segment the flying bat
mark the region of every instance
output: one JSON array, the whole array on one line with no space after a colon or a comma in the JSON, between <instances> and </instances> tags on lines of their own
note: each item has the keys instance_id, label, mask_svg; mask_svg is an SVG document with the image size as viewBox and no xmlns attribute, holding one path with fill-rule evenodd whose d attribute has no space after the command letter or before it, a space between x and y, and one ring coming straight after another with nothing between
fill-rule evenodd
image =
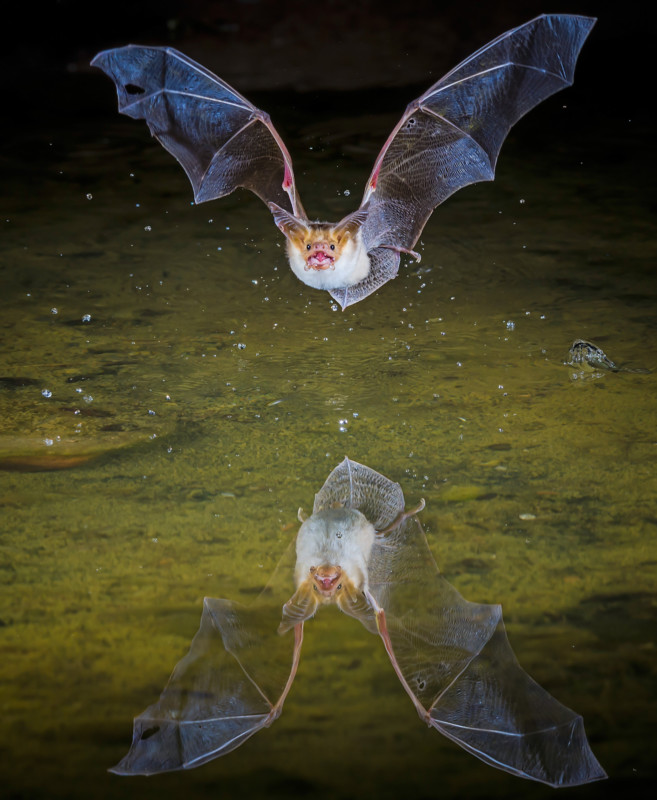
<instances>
[{"instance_id":1,"label":"flying bat","mask_svg":"<svg viewBox=\"0 0 657 800\"><path fill-rule=\"evenodd\" d=\"M414 248L432 211L455 191L474 182L493 180L496 162L502 144L513 124L541 101L572 83L577 57L596 19L571 15L543 15L505 33L470 56L409 105L378 154L359 209L336 223L309 220L298 196L290 155L269 117L220 78L173 48L130 45L100 52L90 63L107 73L116 84L120 112L146 121L152 133L183 166L192 184L196 204L218 198L244 186L265 201L286 240L290 268L299 279L311 287L327 290L343 309L363 299L397 275L402 253L420 259Z\"/></svg>"},{"instance_id":2,"label":"flying bat","mask_svg":"<svg viewBox=\"0 0 657 800\"><path fill-rule=\"evenodd\" d=\"M112 772L127 776L194 767L230 752L279 716L298 667L305 621L322 606L334 604L381 638L394 670L422 720L489 765L518 776L557 786L575 786L607 777L588 745L581 716L558 702L521 669L508 642L500 606L467 602L439 573L417 516L425 501L407 511L401 486L369 468L346 458L331 473L314 499L313 514L303 519L296 541L255 603L248 608L226 600L205 598L200 628L187 655L177 666L159 700L135 719L132 747Z\"/></svg>"}]
</instances>

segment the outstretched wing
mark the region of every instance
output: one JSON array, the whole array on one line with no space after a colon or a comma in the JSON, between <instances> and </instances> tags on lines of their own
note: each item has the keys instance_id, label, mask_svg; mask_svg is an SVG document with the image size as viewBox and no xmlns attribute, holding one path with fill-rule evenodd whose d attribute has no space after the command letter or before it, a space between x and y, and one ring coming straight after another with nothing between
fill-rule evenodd
<instances>
[{"instance_id":1,"label":"outstretched wing","mask_svg":"<svg viewBox=\"0 0 657 800\"><path fill-rule=\"evenodd\" d=\"M195 201L199 203L221 197L241 186L251 190L266 203L274 202L299 218L306 218L297 196L290 156L268 115L254 106L225 82L191 59L171 48L129 45L99 53L90 63L105 72L116 84L120 112L138 119L145 119L153 135L183 166L193 186Z\"/></svg>"},{"instance_id":2,"label":"outstretched wing","mask_svg":"<svg viewBox=\"0 0 657 800\"><path fill-rule=\"evenodd\" d=\"M488 764L508 772L554 786L578 785L607 777L590 749L584 730L582 718L547 693L519 665L508 642L499 605L468 603L438 572L418 519L414 517L405 520L374 546L370 561L368 598L376 614L377 628L399 679L415 705L421 719Z\"/></svg>"},{"instance_id":3,"label":"outstretched wing","mask_svg":"<svg viewBox=\"0 0 657 800\"><path fill-rule=\"evenodd\" d=\"M363 234L368 251L380 247L413 249L433 209L458 189L474 182L492 180L500 148L512 125L541 101L572 83L577 56L595 22L594 18L566 15L543 15L504 34L472 55L450 72L410 105L381 150L367 184L362 203L369 211Z\"/></svg>"},{"instance_id":4,"label":"outstretched wing","mask_svg":"<svg viewBox=\"0 0 657 800\"><path fill-rule=\"evenodd\" d=\"M205 598L200 627L192 642L189 652L176 666L159 700L134 719L132 746L128 753L111 771L121 775L148 775L166 771L193 768L232 751L261 729L270 725L279 716L297 670L303 636L303 622L294 625L294 635L281 636L277 633L283 600L290 593L293 547L258 600L250 608L225 600Z\"/></svg>"}]
</instances>

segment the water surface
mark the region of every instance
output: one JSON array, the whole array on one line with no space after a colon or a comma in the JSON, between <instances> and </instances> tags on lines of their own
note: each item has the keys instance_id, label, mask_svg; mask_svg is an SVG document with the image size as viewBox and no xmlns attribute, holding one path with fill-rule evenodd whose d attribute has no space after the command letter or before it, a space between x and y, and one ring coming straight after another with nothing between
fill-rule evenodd
<instances>
[{"instance_id":1,"label":"water surface","mask_svg":"<svg viewBox=\"0 0 657 800\"><path fill-rule=\"evenodd\" d=\"M655 243L638 154L645 130L617 118L591 150L591 134L604 121L555 101L517 128L502 153L497 182L466 188L437 211L421 238L422 263L405 263L397 280L342 314L328 295L301 285L286 266L281 238L260 202L244 192L197 208L181 170L138 123L111 117L18 136L9 145L2 219L0 498L2 502L0 613L3 782L11 797L106 797L221 796L288 797L330 792L332 797L545 796L551 791L492 770L421 725L389 666L379 640L331 608L308 623L300 670L280 721L236 752L194 772L123 780L104 771L128 749L132 717L154 701L196 632L204 595L249 601L260 590L296 532L297 507L308 508L330 470L347 455L402 483L408 504L426 498L422 521L441 570L468 600L503 603L510 640L524 668L558 699L583 714L594 751L612 779L577 791L583 798L642 793L654 778L656 564L657 554L655 374L584 374L564 363L574 338L592 339L616 362L657 369ZM289 140L307 209L337 219L356 205L375 155L395 117L349 117L337 120L329 137L293 118Z\"/></svg>"}]
</instances>

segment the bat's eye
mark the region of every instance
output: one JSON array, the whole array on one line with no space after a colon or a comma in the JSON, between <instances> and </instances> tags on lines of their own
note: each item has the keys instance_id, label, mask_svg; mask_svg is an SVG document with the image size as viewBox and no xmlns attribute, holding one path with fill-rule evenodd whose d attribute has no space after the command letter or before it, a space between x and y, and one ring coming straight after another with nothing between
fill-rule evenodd
<instances>
[{"instance_id":1,"label":"bat's eye","mask_svg":"<svg viewBox=\"0 0 657 800\"><path fill-rule=\"evenodd\" d=\"M340 584L342 583L338 584L337 589L338 590L340 590L342 588L342 584Z\"/></svg>"},{"instance_id":2,"label":"bat's eye","mask_svg":"<svg viewBox=\"0 0 657 800\"><path fill-rule=\"evenodd\" d=\"M316 566L311 566L310 568L310 572L313 573L316 571Z\"/></svg>"},{"instance_id":3,"label":"bat's eye","mask_svg":"<svg viewBox=\"0 0 657 800\"><path fill-rule=\"evenodd\" d=\"M314 591L317 591L315 592L319 591L317 585L313 585Z\"/></svg>"},{"instance_id":4,"label":"bat's eye","mask_svg":"<svg viewBox=\"0 0 657 800\"><path fill-rule=\"evenodd\" d=\"M308 251L311 250L311 244L307 244L306 247L306 248Z\"/></svg>"},{"instance_id":5,"label":"bat's eye","mask_svg":"<svg viewBox=\"0 0 657 800\"><path fill-rule=\"evenodd\" d=\"M335 245L333 244L331 244L330 247L331 250L335 250Z\"/></svg>"}]
</instances>

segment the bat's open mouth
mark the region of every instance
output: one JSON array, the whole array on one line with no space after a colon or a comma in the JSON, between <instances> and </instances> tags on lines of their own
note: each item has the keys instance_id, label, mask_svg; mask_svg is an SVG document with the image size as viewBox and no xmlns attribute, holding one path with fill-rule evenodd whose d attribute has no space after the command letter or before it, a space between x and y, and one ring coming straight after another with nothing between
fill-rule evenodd
<instances>
[{"instance_id":1,"label":"bat's open mouth","mask_svg":"<svg viewBox=\"0 0 657 800\"><path fill-rule=\"evenodd\" d=\"M328 597L332 596L338 587L342 571L340 567L336 566L322 566L317 569L313 576L317 588L321 594Z\"/></svg>"},{"instance_id":2,"label":"bat's open mouth","mask_svg":"<svg viewBox=\"0 0 657 800\"><path fill-rule=\"evenodd\" d=\"M307 257L307 269L323 270L332 269L334 268L334 258L323 251L318 251Z\"/></svg>"}]
</instances>

